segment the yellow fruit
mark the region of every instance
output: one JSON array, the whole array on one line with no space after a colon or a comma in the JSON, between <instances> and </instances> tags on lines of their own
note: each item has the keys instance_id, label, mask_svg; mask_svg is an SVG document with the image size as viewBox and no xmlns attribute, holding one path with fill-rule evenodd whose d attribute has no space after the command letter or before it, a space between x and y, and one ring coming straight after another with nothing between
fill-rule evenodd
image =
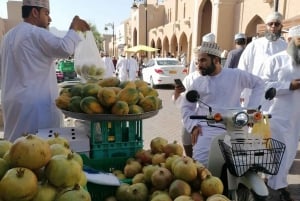
<instances>
[{"instance_id":1,"label":"yellow fruit","mask_svg":"<svg viewBox=\"0 0 300 201\"><path fill-rule=\"evenodd\" d=\"M56 105L58 108L68 110L69 108L70 103L71 99L71 97L64 93L61 95L55 100L56 104Z\"/></svg>"},{"instance_id":2,"label":"yellow fruit","mask_svg":"<svg viewBox=\"0 0 300 201\"><path fill-rule=\"evenodd\" d=\"M129 113L129 107L127 103L128 102L122 101L117 101L112 107L111 112L112 114L121 115L125 115Z\"/></svg>"},{"instance_id":3,"label":"yellow fruit","mask_svg":"<svg viewBox=\"0 0 300 201\"><path fill-rule=\"evenodd\" d=\"M116 87L120 85L120 80L116 77L108 77L110 78L105 78L101 80L98 82L99 86L104 87Z\"/></svg>"},{"instance_id":4,"label":"yellow fruit","mask_svg":"<svg viewBox=\"0 0 300 201\"><path fill-rule=\"evenodd\" d=\"M94 83L89 83L85 84L82 88L82 97L92 96L96 97L100 88L101 88L98 84Z\"/></svg>"},{"instance_id":5,"label":"yellow fruit","mask_svg":"<svg viewBox=\"0 0 300 201\"><path fill-rule=\"evenodd\" d=\"M115 92L112 88L107 87L103 87L105 88L102 88L98 91L97 98L101 105L106 106L104 107L109 107L113 105L117 100L117 96Z\"/></svg>"},{"instance_id":6,"label":"yellow fruit","mask_svg":"<svg viewBox=\"0 0 300 201\"><path fill-rule=\"evenodd\" d=\"M128 105L132 105L136 104L139 100L139 92L138 90L134 88L127 87L123 89L117 94L117 99L121 101L124 101L128 103Z\"/></svg>"},{"instance_id":7,"label":"yellow fruit","mask_svg":"<svg viewBox=\"0 0 300 201\"><path fill-rule=\"evenodd\" d=\"M144 111L142 107L138 105L130 105L129 108L129 114L140 114L144 113Z\"/></svg>"},{"instance_id":8,"label":"yellow fruit","mask_svg":"<svg viewBox=\"0 0 300 201\"><path fill-rule=\"evenodd\" d=\"M224 186L220 178L219 178L215 176L209 175L201 182L201 191L203 195L203 196L207 197L211 196L215 194L222 194L224 189Z\"/></svg>"},{"instance_id":9,"label":"yellow fruit","mask_svg":"<svg viewBox=\"0 0 300 201\"><path fill-rule=\"evenodd\" d=\"M143 108L145 112L154 111L158 109L159 107L158 103L158 99L154 96L147 96L143 98L139 101L138 105L142 107Z\"/></svg>"},{"instance_id":10,"label":"yellow fruit","mask_svg":"<svg viewBox=\"0 0 300 201\"><path fill-rule=\"evenodd\" d=\"M88 114L100 114L104 113L104 109L103 108L96 98L92 96L89 96L85 97L81 100L80 105L82 111Z\"/></svg>"}]
</instances>

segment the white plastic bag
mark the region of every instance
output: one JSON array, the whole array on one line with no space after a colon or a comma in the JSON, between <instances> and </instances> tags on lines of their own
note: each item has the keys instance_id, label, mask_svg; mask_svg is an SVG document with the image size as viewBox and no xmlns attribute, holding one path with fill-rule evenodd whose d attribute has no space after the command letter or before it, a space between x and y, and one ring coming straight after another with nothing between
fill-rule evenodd
<instances>
[{"instance_id":1,"label":"white plastic bag","mask_svg":"<svg viewBox=\"0 0 300 201\"><path fill-rule=\"evenodd\" d=\"M103 78L105 71L105 65L103 61L100 56L99 50L98 50L92 31L88 31L84 33L80 32L79 34L82 39L82 40L78 45L75 50L74 59L74 63L76 72L80 77L82 82L94 82L99 80Z\"/></svg>"}]
</instances>

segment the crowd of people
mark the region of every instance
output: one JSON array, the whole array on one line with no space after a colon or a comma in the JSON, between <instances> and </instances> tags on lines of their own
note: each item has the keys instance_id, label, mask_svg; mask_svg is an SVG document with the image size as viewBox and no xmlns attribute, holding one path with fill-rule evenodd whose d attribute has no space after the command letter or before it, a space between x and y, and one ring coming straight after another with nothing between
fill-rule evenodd
<instances>
[{"instance_id":1,"label":"crowd of people","mask_svg":"<svg viewBox=\"0 0 300 201\"><path fill-rule=\"evenodd\" d=\"M187 155L204 164L207 165L212 139L225 131L217 127L211 127L199 120L195 120L188 118L192 115L207 115L208 111L205 105L197 103L190 103L185 96L187 91L195 90L200 94L201 100L214 108L246 107L255 108L261 104L266 90L271 87L276 88L276 97L267 104L263 104L262 111L273 115L270 121L270 126L272 138L284 143L286 147L278 174L270 176L268 174L265 179L268 187L278 192L282 201L293 201L287 189L288 184L287 179L289 171L296 156L298 144L300 139L300 129L297 119L300 118L300 112L296 104L300 98L300 25L290 28L287 41L281 37L283 16L278 12L273 12L265 19L266 27L264 36L256 39L247 44L247 36L243 33L237 33L234 38L236 44L236 48L228 53L227 59L223 67L221 64L221 51L218 45L215 41L214 34L210 33L203 37L201 46L195 48L193 52L193 59L191 63L189 75L187 75L183 81L184 87L175 84L173 99L176 105L180 108L183 124L182 141Z\"/></svg>"}]
</instances>

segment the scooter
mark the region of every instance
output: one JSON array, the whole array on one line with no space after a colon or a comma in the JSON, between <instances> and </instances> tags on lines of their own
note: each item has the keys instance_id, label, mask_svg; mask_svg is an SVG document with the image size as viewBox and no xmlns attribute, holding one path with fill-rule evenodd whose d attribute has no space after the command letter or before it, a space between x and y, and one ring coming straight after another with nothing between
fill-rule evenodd
<instances>
[{"instance_id":1,"label":"scooter","mask_svg":"<svg viewBox=\"0 0 300 201\"><path fill-rule=\"evenodd\" d=\"M263 114L260 105L257 109L239 108L224 109L221 113L213 112L212 108L201 100L197 91L192 90L186 93L187 100L191 102L199 102L207 106L209 111L207 115L203 116L199 115L191 116L190 119L201 119L206 122L210 126L215 126L220 123L224 125L225 133L215 138L212 143L208 163L208 168L212 174L219 177L223 181L224 187L224 194L234 201L262 201L267 199L269 192L267 187L262 177L262 173L272 175L276 175L279 169L282 157L285 150L285 145L277 140L271 138L265 139L255 136L248 131L250 127L267 117L271 118L271 115ZM273 99L276 94L276 90L272 88L266 91L265 98L269 100Z\"/></svg>"}]
</instances>

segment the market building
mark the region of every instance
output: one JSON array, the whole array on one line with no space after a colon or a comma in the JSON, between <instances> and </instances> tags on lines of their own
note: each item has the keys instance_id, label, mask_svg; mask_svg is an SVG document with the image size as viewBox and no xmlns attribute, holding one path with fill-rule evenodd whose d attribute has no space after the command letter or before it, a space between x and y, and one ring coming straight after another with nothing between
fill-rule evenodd
<instances>
[{"instance_id":1,"label":"market building","mask_svg":"<svg viewBox=\"0 0 300 201\"><path fill-rule=\"evenodd\" d=\"M111 55L118 55L128 48L140 44L147 45L159 49L159 51L154 53L148 53L147 57L160 55L165 56L169 53L175 57L179 57L184 52L190 62L192 49L200 44L202 36L212 31L216 36L216 41L223 50L231 50L234 46L234 42L233 37L236 33L241 32L245 33L250 41L253 37L257 37L264 32L265 26L264 20L267 15L273 11L278 11L284 15L284 30L288 30L292 26L300 23L300 16L298 10L300 4L300 0L201 0L166 0L162 1L156 0L140 0L137 2L133 0L132 6L127 8L131 10L131 14L125 19L121 25L114 25L114 32L112 37L106 40L104 49ZM0 41L5 33L16 24L21 21L21 14L19 11L21 5L20 1L11 0L7 2L8 19L0 19Z\"/></svg>"}]
</instances>

